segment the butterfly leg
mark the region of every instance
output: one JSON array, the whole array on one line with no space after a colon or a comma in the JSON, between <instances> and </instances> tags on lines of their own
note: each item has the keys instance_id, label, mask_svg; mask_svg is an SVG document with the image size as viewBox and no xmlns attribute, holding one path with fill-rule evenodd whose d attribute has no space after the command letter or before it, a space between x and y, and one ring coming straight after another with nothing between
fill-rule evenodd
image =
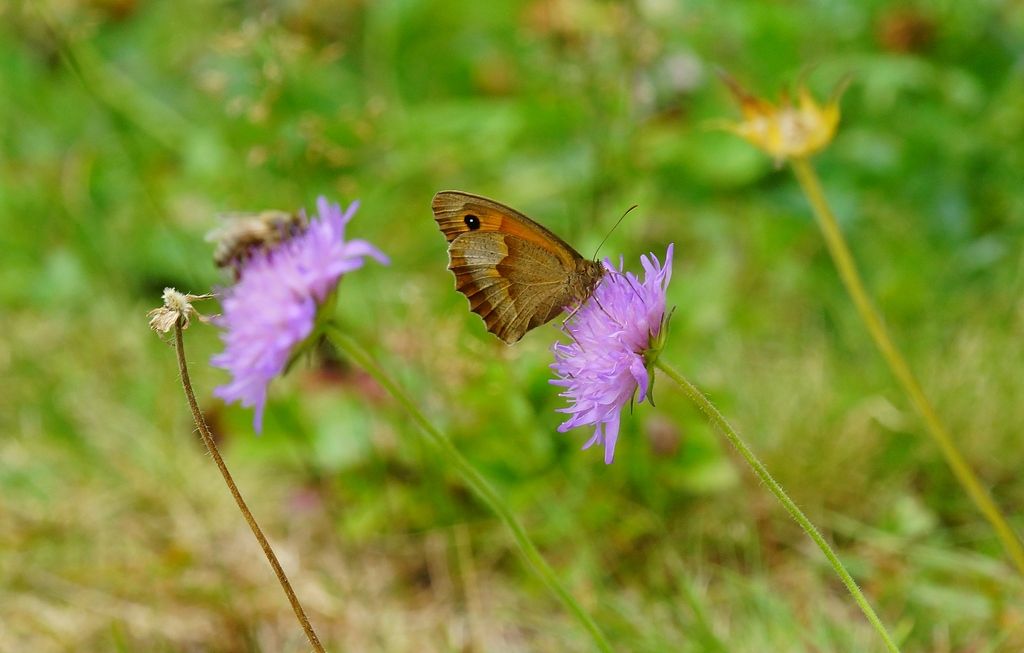
<instances>
[{"instance_id":1,"label":"butterfly leg","mask_svg":"<svg viewBox=\"0 0 1024 653\"><path fill-rule=\"evenodd\" d=\"M560 323L560 330L569 335L572 340L582 349L582 345L576 338L571 331L567 330L566 327L567 323L575 316L582 307L582 302L579 302L573 309Z\"/></svg>"},{"instance_id":2,"label":"butterfly leg","mask_svg":"<svg viewBox=\"0 0 1024 653\"><path fill-rule=\"evenodd\" d=\"M595 295L593 298L595 302L603 313L613 322L620 326L622 326L620 322L604 308L600 301L599 301Z\"/></svg>"},{"instance_id":3,"label":"butterfly leg","mask_svg":"<svg viewBox=\"0 0 1024 653\"><path fill-rule=\"evenodd\" d=\"M626 280L627 284L641 302L646 303L643 297L637 289L634 280L630 276L619 271L614 269L609 271L610 273L619 275Z\"/></svg>"},{"instance_id":4,"label":"butterfly leg","mask_svg":"<svg viewBox=\"0 0 1024 653\"><path fill-rule=\"evenodd\" d=\"M563 328L579 311L582 307L584 303L582 301L576 304L576 305L565 319L561 323Z\"/></svg>"}]
</instances>

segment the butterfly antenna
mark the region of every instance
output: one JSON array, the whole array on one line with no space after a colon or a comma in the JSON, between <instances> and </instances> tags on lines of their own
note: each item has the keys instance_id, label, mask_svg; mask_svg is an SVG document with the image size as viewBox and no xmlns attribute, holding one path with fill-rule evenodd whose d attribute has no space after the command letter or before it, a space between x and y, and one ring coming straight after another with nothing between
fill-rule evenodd
<instances>
[{"instance_id":1,"label":"butterfly antenna","mask_svg":"<svg viewBox=\"0 0 1024 653\"><path fill-rule=\"evenodd\" d=\"M597 255L601 248L606 242L610 236L621 223L629 213L638 207L638 205L634 204L625 211L615 224L608 232L597 248L592 258L596 261L597 259Z\"/></svg>"}]
</instances>

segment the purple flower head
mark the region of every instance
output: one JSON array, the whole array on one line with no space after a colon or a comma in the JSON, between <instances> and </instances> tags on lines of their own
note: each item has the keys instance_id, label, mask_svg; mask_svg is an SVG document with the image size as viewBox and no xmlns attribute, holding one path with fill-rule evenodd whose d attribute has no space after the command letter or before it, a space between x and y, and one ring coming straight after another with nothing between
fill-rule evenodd
<instances>
[{"instance_id":1,"label":"purple flower head","mask_svg":"<svg viewBox=\"0 0 1024 653\"><path fill-rule=\"evenodd\" d=\"M230 382L215 389L214 394L228 403L239 401L243 407L255 407L254 429L261 432L268 385L273 378L282 372L294 348L311 334L319 307L335 288L342 275L362 267L365 257L371 257L383 264L388 264L387 256L365 240L344 240L344 229L359 205L355 201L345 210L321 196L317 201L317 213L299 233L251 256L238 264L238 281L220 293L223 313L215 322L224 329L221 338L225 345L224 351L210 359L213 365L229 371L232 377Z\"/></svg>"},{"instance_id":2,"label":"purple flower head","mask_svg":"<svg viewBox=\"0 0 1024 653\"><path fill-rule=\"evenodd\" d=\"M632 273L622 271L622 262L617 270L607 259L603 262L608 272L599 283L593 294L576 312L563 329L572 338L570 343L556 343L553 347L555 361L551 366L557 376L551 383L565 388L561 395L570 401L571 406L558 410L572 416L558 427L559 433L583 425L595 425L594 435L583 445L584 450L599 442L605 446L605 464L613 461L622 408L636 395L641 402L650 396L649 354L660 349L663 339L662 329L665 321L666 289L671 276L671 266L674 246L669 244L663 266L653 254L640 257L645 274L642 282Z\"/></svg>"}]
</instances>

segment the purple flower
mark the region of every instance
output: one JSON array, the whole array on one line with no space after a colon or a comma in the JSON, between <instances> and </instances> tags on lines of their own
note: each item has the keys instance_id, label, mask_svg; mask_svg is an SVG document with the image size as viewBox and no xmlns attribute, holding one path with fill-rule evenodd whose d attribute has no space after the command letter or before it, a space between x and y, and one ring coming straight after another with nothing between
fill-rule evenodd
<instances>
[{"instance_id":1,"label":"purple flower","mask_svg":"<svg viewBox=\"0 0 1024 653\"><path fill-rule=\"evenodd\" d=\"M605 446L605 464L613 461L622 408L637 394L640 402L649 397L651 379L648 368L652 362L651 353L659 350L663 339L662 329L665 319L666 289L671 276L671 265L674 245L669 244L663 267L653 254L640 258L646 276L642 282L634 274L614 268L608 260L604 262L607 272L593 293L563 329L573 340L569 343L556 343L553 347L555 361L551 367L559 377L550 383L566 388L560 395L570 400L571 406L558 410L572 416L558 427L559 433L583 425L595 425L594 435L583 445L584 450L599 442Z\"/></svg>"},{"instance_id":2,"label":"purple flower","mask_svg":"<svg viewBox=\"0 0 1024 653\"><path fill-rule=\"evenodd\" d=\"M317 214L298 233L264 250L258 250L237 265L238 282L221 293L223 313L215 322L225 330L221 335L226 348L210 361L215 366L228 370L233 377L230 382L215 389L214 394L227 402L239 401L243 407L255 407L254 429L261 432L268 383L282 372L294 348L311 334L319 307L335 288L342 275L362 267L365 257L371 257L383 264L388 264L387 256L365 240L344 240L344 229L358 207L358 202L353 202L345 211L322 196L317 199Z\"/></svg>"}]
</instances>

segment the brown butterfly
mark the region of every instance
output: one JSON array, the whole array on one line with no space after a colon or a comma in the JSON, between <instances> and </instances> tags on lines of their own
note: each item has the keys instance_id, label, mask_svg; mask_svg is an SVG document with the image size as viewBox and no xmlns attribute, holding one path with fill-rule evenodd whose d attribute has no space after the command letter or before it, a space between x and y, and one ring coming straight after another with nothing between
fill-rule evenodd
<instances>
[{"instance_id":1,"label":"brown butterfly","mask_svg":"<svg viewBox=\"0 0 1024 653\"><path fill-rule=\"evenodd\" d=\"M457 289L468 298L471 310L484 318L487 329L508 344L516 343L526 332L551 320L565 308L585 301L591 294L605 271L599 262L586 259L555 234L517 211L492 200L460 191L440 191L433 197L432 206L435 219L449 244L450 269L455 275Z\"/></svg>"}]
</instances>

